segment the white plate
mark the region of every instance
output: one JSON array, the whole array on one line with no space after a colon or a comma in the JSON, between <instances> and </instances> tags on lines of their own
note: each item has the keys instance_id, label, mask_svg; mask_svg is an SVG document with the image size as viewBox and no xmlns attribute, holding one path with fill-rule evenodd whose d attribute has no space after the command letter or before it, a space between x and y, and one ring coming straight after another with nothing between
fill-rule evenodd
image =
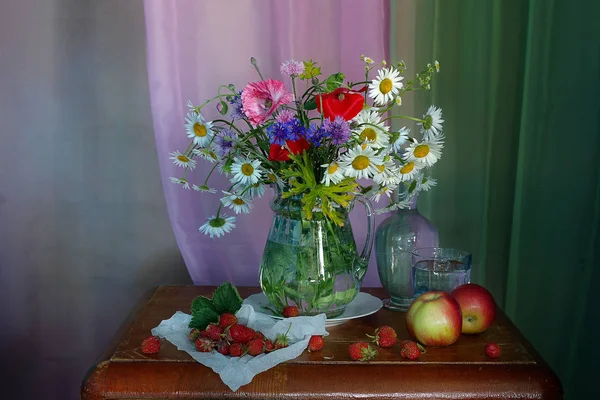
<instances>
[{"instance_id":1,"label":"white plate","mask_svg":"<svg viewBox=\"0 0 600 400\"><path fill-rule=\"evenodd\" d=\"M355 298L346 308L340 316L326 320L326 326L334 326L339 325L349 320L370 315L378 311L382 306L382 301L378 298L363 292L359 292ZM283 319L281 316L273 315L271 311L262 307L272 307L266 296L262 293L258 293L250 296L243 301L244 304L248 304L252 306L256 312L271 316L272 318L279 319Z\"/></svg>"}]
</instances>

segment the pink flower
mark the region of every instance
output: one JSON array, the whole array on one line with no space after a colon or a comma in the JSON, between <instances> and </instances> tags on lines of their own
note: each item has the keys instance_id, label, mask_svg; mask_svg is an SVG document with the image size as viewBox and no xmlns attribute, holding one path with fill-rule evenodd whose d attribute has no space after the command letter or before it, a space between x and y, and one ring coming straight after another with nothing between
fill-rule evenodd
<instances>
[{"instance_id":1,"label":"pink flower","mask_svg":"<svg viewBox=\"0 0 600 400\"><path fill-rule=\"evenodd\" d=\"M304 72L305 68L304 64L301 62L296 61L292 59L281 64L280 71L284 76L298 76L300 75Z\"/></svg>"},{"instance_id":2,"label":"pink flower","mask_svg":"<svg viewBox=\"0 0 600 400\"><path fill-rule=\"evenodd\" d=\"M293 101L293 94L286 91L283 82L270 79L269 80L250 83L245 87L241 95L243 111L253 125L256 126L262 124L275 110L279 106Z\"/></svg>"}]
</instances>

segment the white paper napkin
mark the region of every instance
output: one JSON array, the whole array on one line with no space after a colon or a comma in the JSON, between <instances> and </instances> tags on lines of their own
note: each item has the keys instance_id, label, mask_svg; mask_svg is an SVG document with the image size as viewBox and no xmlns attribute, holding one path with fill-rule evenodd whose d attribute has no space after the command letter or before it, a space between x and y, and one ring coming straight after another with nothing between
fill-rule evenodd
<instances>
[{"instance_id":1,"label":"white paper napkin","mask_svg":"<svg viewBox=\"0 0 600 400\"><path fill-rule=\"evenodd\" d=\"M175 345L180 350L187 352L197 361L219 374L222 380L231 390L236 391L242 386L251 382L254 376L283 362L296 358L305 350L312 335L329 335L325 329L326 314L308 317L298 317L280 320L276 320L264 314L255 312L252 306L244 304L236 314L239 322L263 333L267 338L274 340L278 333L285 333L289 330L290 346L254 357L249 355L238 357L225 356L215 351L208 353L197 352L194 343L187 338L190 329L188 325L192 317L182 312L176 312L169 320L164 320L151 331L153 335L166 339Z\"/></svg>"}]
</instances>

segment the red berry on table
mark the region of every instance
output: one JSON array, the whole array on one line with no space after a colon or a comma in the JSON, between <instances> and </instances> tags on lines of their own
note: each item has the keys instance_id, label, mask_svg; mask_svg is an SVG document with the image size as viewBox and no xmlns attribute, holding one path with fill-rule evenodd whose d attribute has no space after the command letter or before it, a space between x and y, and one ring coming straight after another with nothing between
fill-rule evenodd
<instances>
[{"instance_id":1,"label":"red berry on table","mask_svg":"<svg viewBox=\"0 0 600 400\"><path fill-rule=\"evenodd\" d=\"M142 350L143 353L148 354L153 354L157 353L160 349L161 344L159 338L155 336L150 336L143 341L141 346Z\"/></svg>"},{"instance_id":2,"label":"red berry on table","mask_svg":"<svg viewBox=\"0 0 600 400\"><path fill-rule=\"evenodd\" d=\"M232 343L230 346L229 351L229 355L232 357L240 357L245 354L246 350L245 346L243 344L239 343Z\"/></svg>"},{"instance_id":3,"label":"red berry on table","mask_svg":"<svg viewBox=\"0 0 600 400\"><path fill-rule=\"evenodd\" d=\"M256 333L254 330L244 325L239 324L235 324L230 327L227 335L228 340L235 342L246 344L255 337Z\"/></svg>"},{"instance_id":4,"label":"red berry on table","mask_svg":"<svg viewBox=\"0 0 600 400\"><path fill-rule=\"evenodd\" d=\"M221 340L223 332L223 328L216 324L210 324L205 329L206 333L206 337L214 341L218 341Z\"/></svg>"},{"instance_id":5,"label":"red berry on table","mask_svg":"<svg viewBox=\"0 0 600 400\"><path fill-rule=\"evenodd\" d=\"M199 337L195 342L195 347L197 351L202 352L210 352L213 350L214 346L214 342L207 338L203 337Z\"/></svg>"},{"instance_id":6,"label":"red berry on table","mask_svg":"<svg viewBox=\"0 0 600 400\"><path fill-rule=\"evenodd\" d=\"M238 323L238 319L237 318L234 314L229 313L225 313L220 316L219 321L219 326L224 329L228 327L237 323Z\"/></svg>"},{"instance_id":7,"label":"red berry on table","mask_svg":"<svg viewBox=\"0 0 600 400\"><path fill-rule=\"evenodd\" d=\"M415 360L419 358L421 351L418 344L411 340L405 340L400 343L401 348L400 353L401 357L410 360Z\"/></svg>"},{"instance_id":8,"label":"red berry on table","mask_svg":"<svg viewBox=\"0 0 600 400\"><path fill-rule=\"evenodd\" d=\"M283 315L283 317L288 318L296 317L299 315L299 311L297 306L288 306L284 308L282 313Z\"/></svg>"},{"instance_id":9,"label":"red berry on table","mask_svg":"<svg viewBox=\"0 0 600 400\"><path fill-rule=\"evenodd\" d=\"M255 338L257 339L252 339L248 344L248 349L247 353L250 355L255 356L262 354L265 350L265 341L259 338Z\"/></svg>"},{"instance_id":10,"label":"red berry on table","mask_svg":"<svg viewBox=\"0 0 600 400\"><path fill-rule=\"evenodd\" d=\"M485 353L488 357L493 358L497 358L501 355L501 350L497 343L488 343L485 348Z\"/></svg>"},{"instance_id":11,"label":"red berry on table","mask_svg":"<svg viewBox=\"0 0 600 400\"><path fill-rule=\"evenodd\" d=\"M324 346L324 340L322 336L315 335L310 338L308 346L308 351L311 352L320 351Z\"/></svg>"},{"instance_id":12,"label":"red berry on table","mask_svg":"<svg viewBox=\"0 0 600 400\"><path fill-rule=\"evenodd\" d=\"M372 348L367 342L358 342L350 345L349 350L350 357L354 360L367 361L375 357L377 351Z\"/></svg>"},{"instance_id":13,"label":"red berry on table","mask_svg":"<svg viewBox=\"0 0 600 400\"><path fill-rule=\"evenodd\" d=\"M368 337L373 338L373 342L374 342L378 345L383 348L389 348L393 346L397 341L397 335L395 331L392 327L388 326L383 326L376 329L373 336L367 335Z\"/></svg>"}]
</instances>

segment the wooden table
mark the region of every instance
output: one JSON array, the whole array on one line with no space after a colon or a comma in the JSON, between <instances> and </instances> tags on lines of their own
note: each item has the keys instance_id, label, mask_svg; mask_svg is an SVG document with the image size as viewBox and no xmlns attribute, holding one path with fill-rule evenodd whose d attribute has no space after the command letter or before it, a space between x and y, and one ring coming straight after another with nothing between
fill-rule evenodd
<instances>
[{"instance_id":1,"label":"wooden table","mask_svg":"<svg viewBox=\"0 0 600 400\"><path fill-rule=\"evenodd\" d=\"M344 398L379 399L563 399L562 386L553 372L500 310L493 326L481 335L463 336L452 346L436 348L431 346L416 362L401 360L397 346L391 349L381 349L375 360L367 363L351 361L347 351L348 343L362 340L378 326L389 325L396 329L400 339L409 338L404 323L404 314L383 309L372 315L330 328L325 347L321 352L310 353L305 352L298 358L257 375L251 383L234 392L222 383L218 375L165 340L159 353L154 355L143 354L140 349L141 341L150 335L150 330L178 310L189 313L189 306L194 297L200 294L210 295L214 287L164 286L155 289L132 315L131 320L117 336L115 345L89 373L84 380L81 393L83 399L224 399L232 398L261 399L339 399ZM496 342L503 348L501 357L492 361L483 354L486 342ZM242 297L258 292L258 288L238 288ZM385 297L383 289L362 289L376 296Z\"/></svg>"}]
</instances>

